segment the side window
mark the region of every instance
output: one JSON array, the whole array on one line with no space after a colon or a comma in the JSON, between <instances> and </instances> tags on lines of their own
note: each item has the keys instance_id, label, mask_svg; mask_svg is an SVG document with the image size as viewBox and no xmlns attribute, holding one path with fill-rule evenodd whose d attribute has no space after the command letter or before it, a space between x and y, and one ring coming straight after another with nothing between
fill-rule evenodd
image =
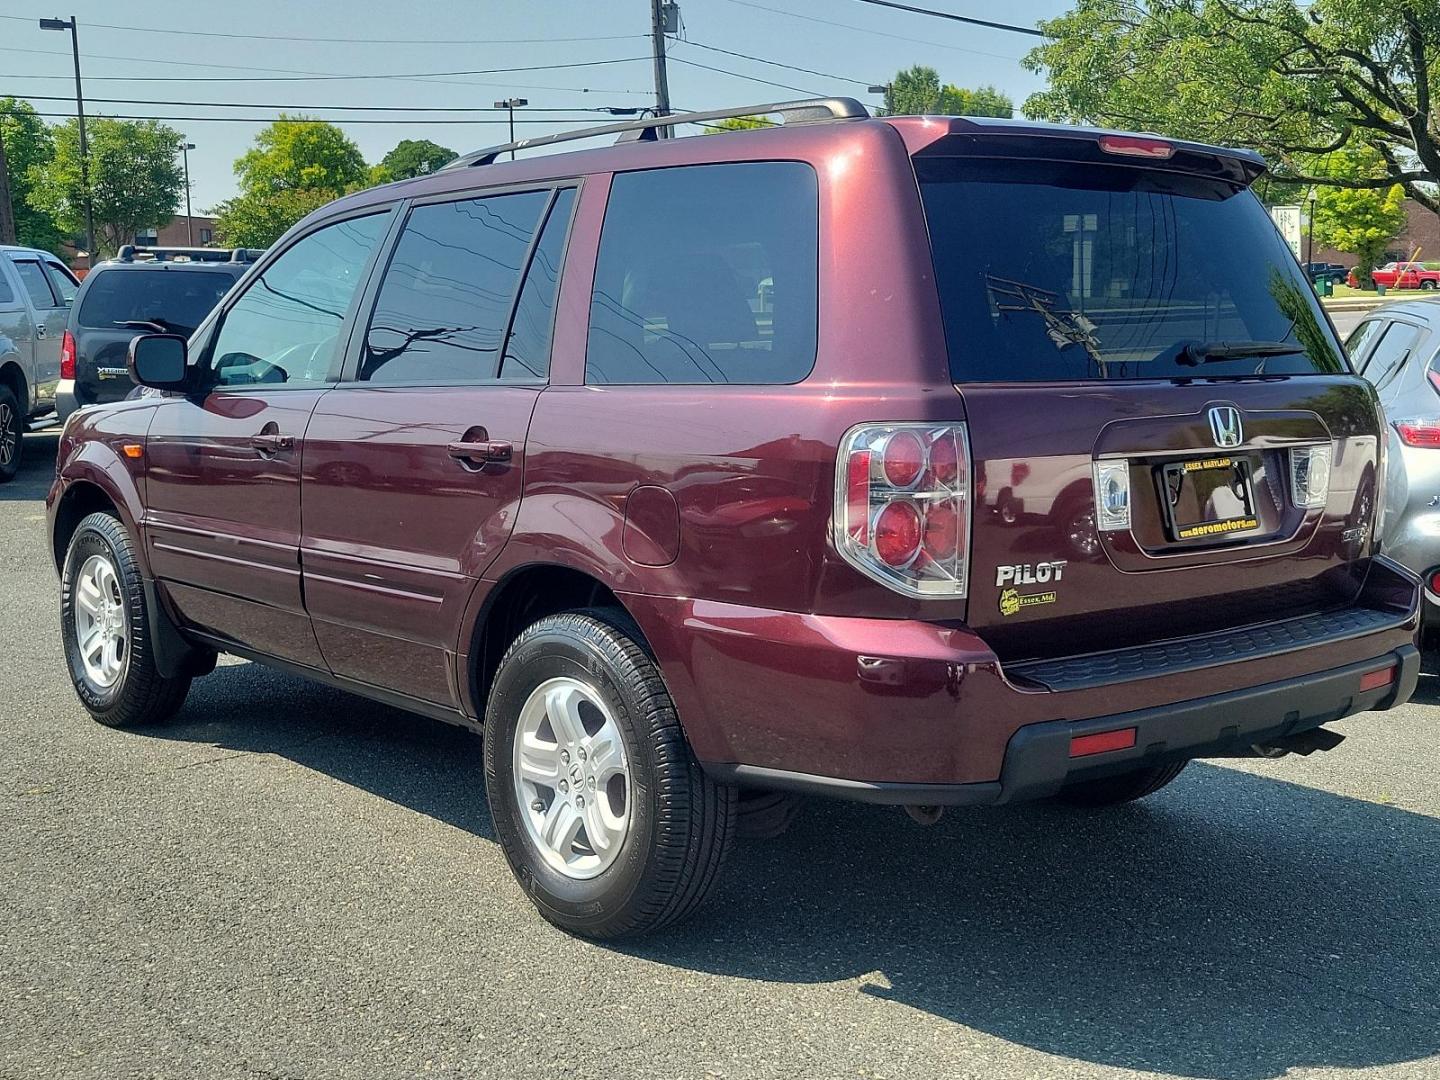
<instances>
[{"instance_id":1,"label":"side window","mask_svg":"<svg viewBox=\"0 0 1440 1080\"><path fill-rule=\"evenodd\" d=\"M383 279L366 339L358 379L373 382L473 382L497 378L500 367L501 349L527 253L551 192L539 191L418 206L411 211Z\"/></svg>"},{"instance_id":2,"label":"side window","mask_svg":"<svg viewBox=\"0 0 1440 1080\"><path fill-rule=\"evenodd\" d=\"M1367 381L1378 387L1394 374L1411 351L1419 336L1419 329L1413 325L1397 322L1392 322L1371 353L1370 358L1362 372Z\"/></svg>"},{"instance_id":3,"label":"side window","mask_svg":"<svg viewBox=\"0 0 1440 1080\"><path fill-rule=\"evenodd\" d=\"M1379 330L1386 324L1381 319L1369 319L1360 323L1351 333L1344 343L1344 349L1358 373L1363 373L1366 350L1372 345Z\"/></svg>"},{"instance_id":4,"label":"side window","mask_svg":"<svg viewBox=\"0 0 1440 1080\"><path fill-rule=\"evenodd\" d=\"M67 307L72 304L78 292L79 284L71 272L58 261L47 259L45 264L49 274L52 286Z\"/></svg>"},{"instance_id":5,"label":"side window","mask_svg":"<svg viewBox=\"0 0 1440 1080\"><path fill-rule=\"evenodd\" d=\"M818 229L817 179L810 166L789 161L684 167L617 174L612 183L598 255L587 348L586 379L591 384L795 383L808 375L816 356Z\"/></svg>"},{"instance_id":6,"label":"side window","mask_svg":"<svg viewBox=\"0 0 1440 1080\"><path fill-rule=\"evenodd\" d=\"M12 286L5 268L5 259L0 256L0 308L7 308L19 306L18 297L15 290Z\"/></svg>"},{"instance_id":7,"label":"side window","mask_svg":"<svg viewBox=\"0 0 1440 1080\"><path fill-rule=\"evenodd\" d=\"M500 372L505 378L523 378L529 375L541 380L548 377L558 284L567 235L576 195L576 188L567 188L558 191L529 265L517 305Z\"/></svg>"},{"instance_id":8,"label":"side window","mask_svg":"<svg viewBox=\"0 0 1440 1080\"><path fill-rule=\"evenodd\" d=\"M390 220L385 212L335 223L311 233L288 249L257 278L251 281L243 295L225 314L212 350L212 385L222 387L267 384L309 387L331 381L346 313L370 257Z\"/></svg>"},{"instance_id":9,"label":"side window","mask_svg":"<svg viewBox=\"0 0 1440 1080\"><path fill-rule=\"evenodd\" d=\"M52 309L61 305L50 285L47 276L38 261L30 260L15 260L14 264L33 305L38 310Z\"/></svg>"}]
</instances>

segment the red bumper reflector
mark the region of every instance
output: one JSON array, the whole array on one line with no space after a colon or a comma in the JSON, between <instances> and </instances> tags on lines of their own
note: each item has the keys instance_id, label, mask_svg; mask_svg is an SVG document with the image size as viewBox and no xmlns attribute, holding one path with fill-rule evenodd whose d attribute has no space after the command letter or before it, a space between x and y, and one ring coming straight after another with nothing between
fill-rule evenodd
<instances>
[{"instance_id":1,"label":"red bumper reflector","mask_svg":"<svg viewBox=\"0 0 1440 1080\"><path fill-rule=\"evenodd\" d=\"M1372 690L1389 685L1395 681L1396 675L1396 668L1392 667L1368 673L1361 676L1360 683L1361 692Z\"/></svg>"},{"instance_id":2,"label":"red bumper reflector","mask_svg":"<svg viewBox=\"0 0 1440 1080\"><path fill-rule=\"evenodd\" d=\"M1134 747L1136 744L1137 728L1128 728L1072 737L1070 745L1069 757L1073 758L1086 756Z\"/></svg>"}]
</instances>

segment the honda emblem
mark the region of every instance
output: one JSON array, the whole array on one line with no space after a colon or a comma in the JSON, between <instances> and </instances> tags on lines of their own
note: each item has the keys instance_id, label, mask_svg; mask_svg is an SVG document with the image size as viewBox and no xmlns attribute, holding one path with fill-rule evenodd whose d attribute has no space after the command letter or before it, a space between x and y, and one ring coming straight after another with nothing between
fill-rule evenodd
<instances>
[{"instance_id":1,"label":"honda emblem","mask_svg":"<svg viewBox=\"0 0 1440 1080\"><path fill-rule=\"evenodd\" d=\"M1243 430L1240 412L1237 408L1229 406L1216 406L1209 409L1209 423L1215 445L1220 448L1231 448L1239 446L1243 440Z\"/></svg>"}]
</instances>

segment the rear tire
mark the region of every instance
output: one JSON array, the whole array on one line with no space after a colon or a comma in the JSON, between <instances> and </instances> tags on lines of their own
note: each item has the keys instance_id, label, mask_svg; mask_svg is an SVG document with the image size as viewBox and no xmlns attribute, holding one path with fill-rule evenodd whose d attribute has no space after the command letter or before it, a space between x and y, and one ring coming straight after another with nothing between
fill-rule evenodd
<instances>
[{"instance_id":1,"label":"rear tire","mask_svg":"<svg viewBox=\"0 0 1440 1080\"><path fill-rule=\"evenodd\" d=\"M1111 776L1074 783L1062 789L1056 796L1057 800L1077 807L1098 808L1119 805L1145 797L1163 788L1179 776L1189 762L1182 761L1143 768Z\"/></svg>"},{"instance_id":2,"label":"rear tire","mask_svg":"<svg viewBox=\"0 0 1440 1080\"><path fill-rule=\"evenodd\" d=\"M739 796L737 814L737 835L743 839L768 840L778 838L788 830L800 808L800 798L793 793L764 790L742 790Z\"/></svg>"},{"instance_id":3,"label":"rear tire","mask_svg":"<svg viewBox=\"0 0 1440 1080\"><path fill-rule=\"evenodd\" d=\"M640 643L639 631L619 612L583 611L545 617L524 630L507 651L496 675L486 711L484 749L487 795L496 835L515 876L545 918L569 932L595 939L613 939L647 933L687 917L705 901L720 873L735 833L737 789L714 782L696 764L657 666Z\"/></svg>"},{"instance_id":4,"label":"rear tire","mask_svg":"<svg viewBox=\"0 0 1440 1080\"><path fill-rule=\"evenodd\" d=\"M21 415L20 406L12 390L7 387L0 386L0 484L12 480L18 472L21 458L23 433L27 425Z\"/></svg>"},{"instance_id":5,"label":"rear tire","mask_svg":"<svg viewBox=\"0 0 1440 1080\"><path fill-rule=\"evenodd\" d=\"M67 665L78 697L97 722L116 728L158 724L170 720L181 708L191 683L191 677L166 678L156 670L143 584L129 536L121 522L108 513L94 512L82 520L70 540L64 564L61 597L62 637Z\"/></svg>"}]
</instances>

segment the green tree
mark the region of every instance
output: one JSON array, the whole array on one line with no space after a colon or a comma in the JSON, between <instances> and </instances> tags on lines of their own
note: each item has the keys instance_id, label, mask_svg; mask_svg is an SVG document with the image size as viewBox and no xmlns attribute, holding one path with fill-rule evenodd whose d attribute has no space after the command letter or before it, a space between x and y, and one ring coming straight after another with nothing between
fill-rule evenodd
<instances>
[{"instance_id":1,"label":"green tree","mask_svg":"<svg viewBox=\"0 0 1440 1080\"><path fill-rule=\"evenodd\" d=\"M258 133L254 146L234 163L240 194L215 208L218 238L225 244L249 247L267 247L306 214L330 201L367 183L368 173L358 146L331 123L282 114L282 119Z\"/></svg>"},{"instance_id":2,"label":"green tree","mask_svg":"<svg viewBox=\"0 0 1440 1080\"><path fill-rule=\"evenodd\" d=\"M63 236L52 215L31 205L29 197L32 190L30 170L48 162L53 157L53 142L50 131L29 103L8 97L0 99L0 135L4 141L8 180L18 242L23 245L60 253Z\"/></svg>"},{"instance_id":3,"label":"green tree","mask_svg":"<svg viewBox=\"0 0 1440 1080\"><path fill-rule=\"evenodd\" d=\"M742 116L724 118L706 123L703 130L703 134L715 134L727 131L748 130L774 126L774 122L759 116Z\"/></svg>"},{"instance_id":4,"label":"green tree","mask_svg":"<svg viewBox=\"0 0 1440 1080\"><path fill-rule=\"evenodd\" d=\"M120 245L131 242L138 231L162 225L174 215L183 184L179 155L180 132L154 120L128 121L97 117L87 121L90 190L98 252L113 253ZM38 211L49 214L66 234L83 235L86 225L78 126L73 120L51 129L55 151L50 159L30 167L28 203Z\"/></svg>"},{"instance_id":5,"label":"green tree","mask_svg":"<svg viewBox=\"0 0 1440 1080\"><path fill-rule=\"evenodd\" d=\"M984 86L971 90L948 84L942 85L937 71L933 68L917 65L897 73L886 92L886 111L893 115L953 115L1010 117L1014 112L1012 100L993 86Z\"/></svg>"},{"instance_id":6,"label":"green tree","mask_svg":"<svg viewBox=\"0 0 1440 1080\"><path fill-rule=\"evenodd\" d=\"M371 167L369 179L372 184L384 183L426 175L439 169L457 156L456 152L429 140L418 140L404 139L382 158L381 162Z\"/></svg>"},{"instance_id":7,"label":"green tree","mask_svg":"<svg viewBox=\"0 0 1440 1080\"><path fill-rule=\"evenodd\" d=\"M1274 165L1279 177L1330 186L1385 191L1398 182L1417 201L1440 214L1440 197L1429 183L1440 176L1440 127L1434 102L1440 89L1440 4L1425 0L1079 0L1070 12L1040 25L1050 40L1027 55L1024 65L1049 77L1049 88L1026 101L1028 115L1141 130L1259 149ZM1327 176L1308 171L1314 162L1337 150L1372 151L1384 167L1371 175Z\"/></svg>"},{"instance_id":8,"label":"green tree","mask_svg":"<svg viewBox=\"0 0 1440 1080\"><path fill-rule=\"evenodd\" d=\"M1316 189L1313 217L1314 236L1317 242L1357 256L1357 274L1367 286L1370 282L1370 272L1381 260L1388 245L1406 225L1405 194L1401 185L1393 184L1387 189L1324 186ZM1385 166L1378 152L1337 152L1316 163L1312 170L1319 175L1349 178L1383 175Z\"/></svg>"}]
</instances>

